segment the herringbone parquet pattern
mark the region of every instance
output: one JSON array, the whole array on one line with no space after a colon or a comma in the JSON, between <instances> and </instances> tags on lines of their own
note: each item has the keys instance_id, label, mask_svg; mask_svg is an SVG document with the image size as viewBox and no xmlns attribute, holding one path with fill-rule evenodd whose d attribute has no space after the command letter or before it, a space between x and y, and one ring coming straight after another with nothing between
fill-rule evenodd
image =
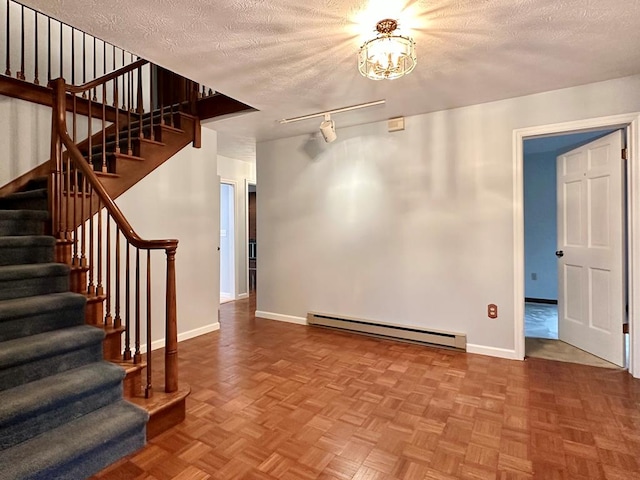
<instances>
[{"instance_id":1,"label":"herringbone parquet pattern","mask_svg":"<svg viewBox=\"0 0 640 480\"><path fill-rule=\"evenodd\" d=\"M222 305L221 331L181 343L179 349L181 378L192 386L186 422L152 440L146 448L95 476L101 480L251 480L514 479L640 479L640 383L625 372L537 359L518 362L400 343L253 318L253 300Z\"/></svg>"}]
</instances>

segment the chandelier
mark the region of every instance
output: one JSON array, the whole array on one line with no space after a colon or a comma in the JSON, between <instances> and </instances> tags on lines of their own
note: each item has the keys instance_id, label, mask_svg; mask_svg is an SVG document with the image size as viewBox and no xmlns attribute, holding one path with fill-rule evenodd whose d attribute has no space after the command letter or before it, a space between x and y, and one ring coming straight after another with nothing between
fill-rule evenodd
<instances>
[{"instance_id":1,"label":"chandelier","mask_svg":"<svg viewBox=\"0 0 640 480\"><path fill-rule=\"evenodd\" d=\"M374 80L395 79L411 72L415 67L417 60L415 50L415 41L410 37L394 34L393 33L398 27L397 21L392 19L383 19L376 24L377 36L363 44L358 53L358 69L363 76Z\"/></svg>"}]
</instances>

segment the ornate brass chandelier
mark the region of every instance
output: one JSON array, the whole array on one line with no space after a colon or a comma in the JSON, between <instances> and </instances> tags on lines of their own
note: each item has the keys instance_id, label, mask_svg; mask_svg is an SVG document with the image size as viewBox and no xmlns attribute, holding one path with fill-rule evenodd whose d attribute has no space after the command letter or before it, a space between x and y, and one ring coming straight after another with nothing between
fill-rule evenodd
<instances>
[{"instance_id":1,"label":"ornate brass chandelier","mask_svg":"<svg viewBox=\"0 0 640 480\"><path fill-rule=\"evenodd\" d=\"M417 62L414 40L410 37L400 35L392 33L399 27L397 21L392 19L383 19L376 24L377 36L363 44L358 53L358 69L362 75L373 80L395 79L412 72Z\"/></svg>"}]
</instances>

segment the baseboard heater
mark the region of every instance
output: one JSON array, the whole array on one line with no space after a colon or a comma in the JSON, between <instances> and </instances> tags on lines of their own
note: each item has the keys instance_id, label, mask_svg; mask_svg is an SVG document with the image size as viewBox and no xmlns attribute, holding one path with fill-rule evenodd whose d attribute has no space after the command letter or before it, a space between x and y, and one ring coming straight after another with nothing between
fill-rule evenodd
<instances>
[{"instance_id":1,"label":"baseboard heater","mask_svg":"<svg viewBox=\"0 0 640 480\"><path fill-rule=\"evenodd\" d=\"M313 312L309 312L307 316L307 322L311 325L333 328L369 335L410 342L451 348L466 351L466 335L457 333L423 329L416 327L410 327L380 322Z\"/></svg>"}]
</instances>

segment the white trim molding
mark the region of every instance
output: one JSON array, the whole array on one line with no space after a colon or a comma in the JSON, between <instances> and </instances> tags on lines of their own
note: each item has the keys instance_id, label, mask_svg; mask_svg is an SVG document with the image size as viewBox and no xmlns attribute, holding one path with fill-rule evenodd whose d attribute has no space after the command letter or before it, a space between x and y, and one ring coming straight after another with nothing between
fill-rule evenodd
<instances>
[{"instance_id":1,"label":"white trim molding","mask_svg":"<svg viewBox=\"0 0 640 480\"><path fill-rule=\"evenodd\" d=\"M255 317L260 318L290 323L301 325L307 325L307 319L304 317L300 317L280 314L262 311L255 311Z\"/></svg>"},{"instance_id":2,"label":"white trim molding","mask_svg":"<svg viewBox=\"0 0 640 480\"><path fill-rule=\"evenodd\" d=\"M249 293L242 293L237 296L237 300L239 300L249 298Z\"/></svg>"},{"instance_id":3,"label":"white trim molding","mask_svg":"<svg viewBox=\"0 0 640 480\"><path fill-rule=\"evenodd\" d=\"M522 360L516 354L516 350L511 350L493 347L483 346L484 345L467 344L466 349L466 353L477 354L500 358L512 360Z\"/></svg>"},{"instance_id":4,"label":"white trim molding","mask_svg":"<svg viewBox=\"0 0 640 480\"><path fill-rule=\"evenodd\" d=\"M516 359L523 360L525 355L524 334L524 220L523 197L524 184L523 165L524 160L523 142L526 138L609 128L628 128L627 147L629 151L627 195L628 249L627 255L628 287L629 353L629 371L635 378L640 378L640 290L634 286L640 284L640 254L636 251L640 246L640 209L638 205L640 193L640 112L632 113L517 129L513 130L513 201L514 281L514 354Z\"/></svg>"},{"instance_id":5,"label":"white trim molding","mask_svg":"<svg viewBox=\"0 0 640 480\"><path fill-rule=\"evenodd\" d=\"M216 322L205 326L178 334L178 342L180 342L219 330L220 328L220 322ZM164 348L166 343L166 338L156 340L151 343L152 351L160 348ZM141 353L146 353L147 349L147 345L143 343L140 347Z\"/></svg>"}]
</instances>

